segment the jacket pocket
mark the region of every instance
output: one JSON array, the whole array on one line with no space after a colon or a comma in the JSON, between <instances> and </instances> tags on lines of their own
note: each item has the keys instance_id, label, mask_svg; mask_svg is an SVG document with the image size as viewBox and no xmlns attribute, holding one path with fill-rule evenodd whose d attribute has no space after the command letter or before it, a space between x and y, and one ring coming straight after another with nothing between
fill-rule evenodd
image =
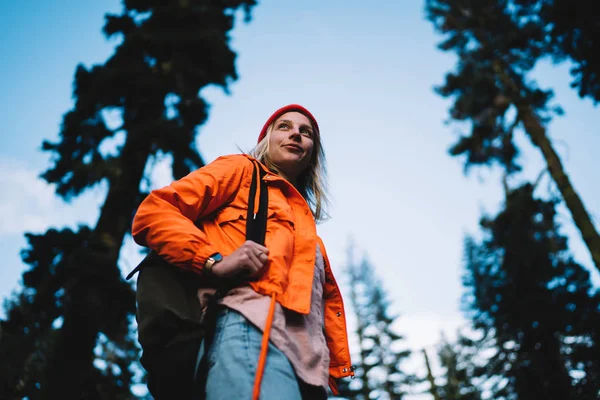
<instances>
[{"instance_id":1,"label":"jacket pocket","mask_svg":"<svg viewBox=\"0 0 600 400\"><path fill-rule=\"evenodd\" d=\"M246 219L246 210L238 208L232 207L226 207L219 212L215 219L218 224L220 225Z\"/></svg>"},{"instance_id":2,"label":"jacket pocket","mask_svg":"<svg viewBox=\"0 0 600 400\"><path fill-rule=\"evenodd\" d=\"M226 207L217 214L214 220L217 226L221 240L231 248L231 251L235 250L245 242L246 234L246 210L244 209L233 207Z\"/></svg>"},{"instance_id":3,"label":"jacket pocket","mask_svg":"<svg viewBox=\"0 0 600 400\"><path fill-rule=\"evenodd\" d=\"M278 266L277 271L273 271L272 281L279 282L281 289L287 287L288 279L288 272L292 265L294 255L295 239L296 234L295 229L295 221L294 214L290 211L282 209L270 209L268 216L267 227L266 244L269 249L269 258L271 262Z\"/></svg>"},{"instance_id":4,"label":"jacket pocket","mask_svg":"<svg viewBox=\"0 0 600 400\"><path fill-rule=\"evenodd\" d=\"M289 226L293 230L295 226L295 216L291 210L279 209L268 209L268 222L273 222L277 224L283 224Z\"/></svg>"}]
</instances>

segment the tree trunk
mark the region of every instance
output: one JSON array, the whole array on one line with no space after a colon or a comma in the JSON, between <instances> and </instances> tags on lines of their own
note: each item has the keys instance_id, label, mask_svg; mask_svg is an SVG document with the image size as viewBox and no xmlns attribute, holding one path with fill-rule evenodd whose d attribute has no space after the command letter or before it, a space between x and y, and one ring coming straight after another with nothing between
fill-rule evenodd
<instances>
[{"instance_id":1,"label":"tree trunk","mask_svg":"<svg viewBox=\"0 0 600 400\"><path fill-rule=\"evenodd\" d=\"M560 159L538 118L532 111L530 107L520 106L519 110L525 129L533 144L540 149L547 163L548 169L572 215L574 221L581 234L581 235L591 254L594 263L597 269L600 270L600 235L596 229L589 214L585 208L584 204L572 185L568 176L565 172Z\"/></svg>"},{"instance_id":2,"label":"tree trunk","mask_svg":"<svg viewBox=\"0 0 600 400\"><path fill-rule=\"evenodd\" d=\"M438 388L436 384L435 385L435 380L432 372L431 367L427 353L425 349L422 350L424 356L426 368L427 370L427 380L429 381L430 385L430 394L433 396L434 400L441 400L439 395L438 392Z\"/></svg>"},{"instance_id":3,"label":"tree trunk","mask_svg":"<svg viewBox=\"0 0 600 400\"><path fill-rule=\"evenodd\" d=\"M546 162L549 171L560 192L585 243L589 250L596 268L600 271L600 235L596 229L590 215L585 208L584 204L572 185L559 157L546 133L546 130L529 104L520 98L511 98L523 123L526 133L534 145L539 148ZM494 69L502 83L515 94L521 93L520 87L506 72L499 61L494 61Z\"/></svg>"},{"instance_id":4,"label":"tree trunk","mask_svg":"<svg viewBox=\"0 0 600 400\"><path fill-rule=\"evenodd\" d=\"M112 181L93 234L94 239L104 247L110 256L111 261L116 266L122 244L126 234L130 229L134 212L138 205L140 195L139 188L150 152L151 143L142 136L138 141L133 134L129 134L120 156L120 171L118 177Z\"/></svg>"}]
</instances>

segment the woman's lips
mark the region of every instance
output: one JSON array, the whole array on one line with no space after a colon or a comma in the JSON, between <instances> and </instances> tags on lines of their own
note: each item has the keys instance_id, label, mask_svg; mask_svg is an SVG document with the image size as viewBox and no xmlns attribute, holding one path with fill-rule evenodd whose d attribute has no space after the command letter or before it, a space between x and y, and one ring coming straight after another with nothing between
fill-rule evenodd
<instances>
[{"instance_id":1,"label":"woman's lips","mask_svg":"<svg viewBox=\"0 0 600 400\"><path fill-rule=\"evenodd\" d=\"M284 147L295 150L296 151L302 152L302 148L300 146L296 145L285 145Z\"/></svg>"}]
</instances>

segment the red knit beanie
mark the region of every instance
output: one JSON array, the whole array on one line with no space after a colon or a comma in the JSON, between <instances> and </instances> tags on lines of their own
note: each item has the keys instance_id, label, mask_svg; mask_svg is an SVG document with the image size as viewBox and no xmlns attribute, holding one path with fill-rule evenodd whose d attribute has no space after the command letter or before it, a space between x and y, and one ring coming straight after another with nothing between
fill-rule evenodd
<instances>
[{"instance_id":1,"label":"red knit beanie","mask_svg":"<svg viewBox=\"0 0 600 400\"><path fill-rule=\"evenodd\" d=\"M319 132L319 128L315 118L308 110L300 105L296 104L292 104L283 107L274 112L271 116L266 122L263 127L258 138L258 144L266 135L266 133L270 125L276 121L280 116L288 112L298 112L304 115L309 119L317 133Z\"/></svg>"}]
</instances>

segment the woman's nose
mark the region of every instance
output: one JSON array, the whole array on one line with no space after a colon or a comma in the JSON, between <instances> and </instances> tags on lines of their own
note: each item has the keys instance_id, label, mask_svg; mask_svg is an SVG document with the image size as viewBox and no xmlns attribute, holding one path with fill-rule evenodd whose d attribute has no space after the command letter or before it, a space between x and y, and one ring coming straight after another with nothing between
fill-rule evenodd
<instances>
[{"instance_id":1,"label":"woman's nose","mask_svg":"<svg viewBox=\"0 0 600 400\"><path fill-rule=\"evenodd\" d=\"M299 138L301 137L300 132L298 127L292 127L290 130L290 137L293 138Z\"/></svg>"}]
</instances>

